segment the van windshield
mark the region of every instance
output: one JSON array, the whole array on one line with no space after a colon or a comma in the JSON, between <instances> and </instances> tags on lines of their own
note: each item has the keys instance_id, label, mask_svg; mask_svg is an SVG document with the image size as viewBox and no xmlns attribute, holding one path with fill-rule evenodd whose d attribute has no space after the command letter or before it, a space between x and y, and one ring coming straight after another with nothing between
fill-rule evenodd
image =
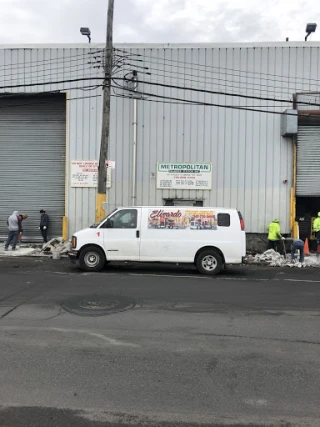
<instances>
[{"instance_id":1,"label":"van windshield","mask_svg":"<svg viewBox=\"0 0 320 427\"><path fill-rule=\"evenodd\" d=\"M92 224L90 227L91 228L95 228L99 227L100 223L101 224L116 211L119 209L116 208L100 221L100 222Z\"/></svg>"}]
</instances>

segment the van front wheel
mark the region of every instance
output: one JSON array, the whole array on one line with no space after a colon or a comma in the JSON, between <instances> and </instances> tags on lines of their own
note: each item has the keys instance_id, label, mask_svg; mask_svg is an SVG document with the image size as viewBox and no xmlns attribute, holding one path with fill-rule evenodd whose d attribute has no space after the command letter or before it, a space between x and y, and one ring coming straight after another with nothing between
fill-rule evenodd
<instances>
[{"instance_id":1,"label":"van front wheel","mask_svg":"<svg viewBox=\"0 0 320 427\"><path fill-rule=\"evenodd\" d=\"M212 275L214 275L219 274L222 268L223 263L221 257L218 253L213 250L205 250L199 254L196 261L196 265L198 270L201 274Z\"/></svg>"},{"instance_id":2,"label":"van front wheel","mask_svg":"<svg viewBox=\"0 0 320 427\"><path fill-rule=\"evenodd\" d=\"M89 246L82 250L79 257L80 266L83 270L88 271L94 272L99 271L102 269L106 261L105 256L103 252L100 248L93 246Z\"/></svg>"}]
</instances>

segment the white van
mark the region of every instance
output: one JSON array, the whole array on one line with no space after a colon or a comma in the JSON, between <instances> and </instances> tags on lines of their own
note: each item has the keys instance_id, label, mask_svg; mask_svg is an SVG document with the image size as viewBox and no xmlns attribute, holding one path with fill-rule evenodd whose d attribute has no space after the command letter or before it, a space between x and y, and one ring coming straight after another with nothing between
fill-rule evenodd
<instances>
[{"instance_id":1,"label":"white van","mask_svg":"<svg viewBox=\"0 0 320 427\"><path fill-rule=\"evenodd\" d=\"M72 249L69 255L71 261L78 264L85 271L98 271L102 269L106 262L115 261L194 263L201 274L218 274L225 264L240 264L244 262L246 253L246 240L244 222L241 213L235 209L184 207L132 207L118 208L99 223L75 233L72 239ZM200 225L206 223L206 228Z\"/></svg>"}]
</instances>

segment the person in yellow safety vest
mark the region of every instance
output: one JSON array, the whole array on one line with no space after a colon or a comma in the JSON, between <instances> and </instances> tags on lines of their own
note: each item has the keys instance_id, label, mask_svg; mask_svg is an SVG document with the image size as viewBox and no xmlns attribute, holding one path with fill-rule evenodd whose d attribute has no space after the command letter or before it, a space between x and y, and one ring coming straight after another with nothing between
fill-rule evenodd
<instances>
[{"instance_id":1,"label":"person in yellow safety vest","mask_svg":"<svg viewBox=\"0 0 320 427\"><path fill-rule=\"evenodd\" d=\"M314 220L313 225L313 230L314 230L318 246L319 244L320 246L320 212L318 212L318 217Z\"/></svg>"},{"instance_id":2,"label":"person in yellow safety vest","mask_svg":"<svg viewBox=\"0 0 320 427\"><path fill-rule=\"evenodd\" d=\"M278 248L281 255L284 255L283 244L280 240L284 240L280 232L280 226L279 222L280 222L278 218L276 218L267 226L268 234L268 245L267 249L274 249L276 252Z\"/></svg>"}]
</instances>

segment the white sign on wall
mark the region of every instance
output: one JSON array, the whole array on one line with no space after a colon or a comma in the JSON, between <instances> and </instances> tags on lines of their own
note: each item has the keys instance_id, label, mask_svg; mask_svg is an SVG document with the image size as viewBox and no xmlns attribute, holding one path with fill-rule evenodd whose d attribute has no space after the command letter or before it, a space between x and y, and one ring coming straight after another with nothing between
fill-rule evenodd
<instances>
[{"instance_id":1,"label":"white sign on wall","mask_svg":"<svg viewBox=\"0 0 320 427\"><path fill-rule=\"evenodd\" d=\"M211 190L212 186L212 163L171 163L159 162L157 165L157 189L176 189L207 190Z\"/></svg>"},{"instance_id":2,"label":"white sign on wall","mask_svg":"<svg viewBox=\"0 0 320 427\"><path fill-rule=\"evenodd\" d=\"M98 161L77 160L73 160L71 163L71 187L80 188L94 188L98 186ZM111 188L111 170L109 167L107 170L107 188Z\"/></svg>"}]
</instances>

